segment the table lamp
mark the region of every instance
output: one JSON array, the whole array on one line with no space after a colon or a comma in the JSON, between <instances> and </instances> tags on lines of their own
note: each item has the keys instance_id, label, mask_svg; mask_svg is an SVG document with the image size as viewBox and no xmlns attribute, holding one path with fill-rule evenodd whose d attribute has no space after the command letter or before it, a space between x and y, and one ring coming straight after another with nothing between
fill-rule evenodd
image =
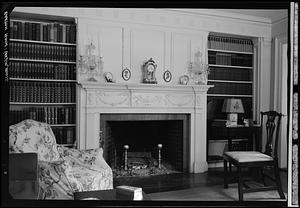
<instances>
[{"instance_id":1,"label":"table lamp","mask_svg":"<svg viewBox=\"0 0 300 208\"><path fill-rule=\"evenodd\" d=\"M229 120L231 125L237 125L238 123L238 113L244 113L244 110L243 105L241 99L229 98L230 99L225 99L222 108L222 112L227 113L227 120Z\"/></svg>"}]
</instances>

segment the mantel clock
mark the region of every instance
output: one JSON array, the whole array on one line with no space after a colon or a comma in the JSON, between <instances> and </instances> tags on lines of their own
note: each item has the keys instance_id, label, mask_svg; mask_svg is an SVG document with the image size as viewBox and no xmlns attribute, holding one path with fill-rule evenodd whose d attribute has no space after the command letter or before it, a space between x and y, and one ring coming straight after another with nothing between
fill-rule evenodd
<instances>
[{"instance_id":1,"label":"mantel clock","mask_svg":"<svg viewBox=\"0 0 300 208\"><path fill-rule=\"evenodd\" d=\"M143 68L144 75L143 80L144 83L152 83L156 84L157 82L155 75L157 65L151 57L147 62L144 63Z\"/></svg>"}]
</instances>

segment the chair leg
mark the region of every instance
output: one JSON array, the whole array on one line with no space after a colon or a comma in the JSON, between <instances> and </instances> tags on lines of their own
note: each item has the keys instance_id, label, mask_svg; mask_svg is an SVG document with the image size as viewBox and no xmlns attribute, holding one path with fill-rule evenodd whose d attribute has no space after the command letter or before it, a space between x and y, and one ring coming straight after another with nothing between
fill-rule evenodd
<instances>
[{"instance_id":1,"label":"chair leg","mask_svg":"<svg viewBox=\"0 0 300 208\"><path fill-rule=\"evenodd\" d=\"M278 191L279 194L281 199L285 199L285 196L282 189L281 181L279 171L279 169L276 161L274 165L275 178Z\"/></svg>"},{"instance_id":2,"label":"chair leg","mask_svg":"<svg viewBox=\"0 0 300 208\"><path fill-rule=\"evenodd\" d=\"M264 177L263 167L260 168L260 173L263 185L266 186L266 183Z\"/></svg>"},{"instance_id":3,"label":"chair leg","mask_svg":"<svg viewBox=\"0 0 300 208\"><path fill-rule=\"evenodd\" d=\"M224 158L223 163L224 161L224 187L225 189L228 188L228 181L227 176L228 178L227 166L227 162Z\"/></svg>"},{"instance_id":4,"label":"chair leg","mask_svg":"<svg viewBox=\"0 0 300 208\"><path fill-rule=\"evenodd\" d=\"M243 182L242 173L242 169L239 165L238 167L238 189L239 201L243 201Z\"/></svg>"}]
</instances>

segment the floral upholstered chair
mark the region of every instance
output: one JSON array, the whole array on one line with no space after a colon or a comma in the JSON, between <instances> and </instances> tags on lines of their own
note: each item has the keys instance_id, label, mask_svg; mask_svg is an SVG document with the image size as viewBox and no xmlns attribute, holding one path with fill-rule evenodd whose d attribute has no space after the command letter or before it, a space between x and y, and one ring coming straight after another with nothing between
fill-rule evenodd
<instances>
[{"instance_id":1,"label":"floral upholstered chair","mask_svg":"<svg viewBox=\"0 0 300 208\"><path fill-rule=\"evenodd\" d=\"M51 128L48 124L39 122L29 119L28 119L9 127L9 153L27 153L32 152L37 153L38 163L38 173L40 190L39 199L73 199L74 192L84 191L101 190L113 189L113 177L112 170L103 158L103 152L102 148L99 148L87 150L80 150L63 146L56 143L56 140Z\"/></svg>"}]
</instances>

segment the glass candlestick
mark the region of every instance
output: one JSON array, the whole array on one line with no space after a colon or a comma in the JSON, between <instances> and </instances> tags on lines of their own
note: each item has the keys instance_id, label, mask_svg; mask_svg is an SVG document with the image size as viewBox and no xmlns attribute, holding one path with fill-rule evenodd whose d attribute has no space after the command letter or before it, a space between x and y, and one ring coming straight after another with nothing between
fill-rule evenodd
<instances>
[{"instance_id":1,"label":"glass candlestick","mask_svg":"<svg viewBox=\"0 0 300 208\"><path fill-rule=\"evenodd\" d=\"M125 152L124 155L124 170L125 170L129 169L127 167L127 150L129 149L129 145L124 145Z\"/></svg>"},{"instance_id":2,"label":"glass candlestick","mask_svg":"<svg viewBox=\"0 0 300 208\"><path fill-rule=\"evenodd\" d=\"M161 168L161 154L162 144L158 144L157 147L158 145L158 168Z\"/></svg>"}]
</instances>

